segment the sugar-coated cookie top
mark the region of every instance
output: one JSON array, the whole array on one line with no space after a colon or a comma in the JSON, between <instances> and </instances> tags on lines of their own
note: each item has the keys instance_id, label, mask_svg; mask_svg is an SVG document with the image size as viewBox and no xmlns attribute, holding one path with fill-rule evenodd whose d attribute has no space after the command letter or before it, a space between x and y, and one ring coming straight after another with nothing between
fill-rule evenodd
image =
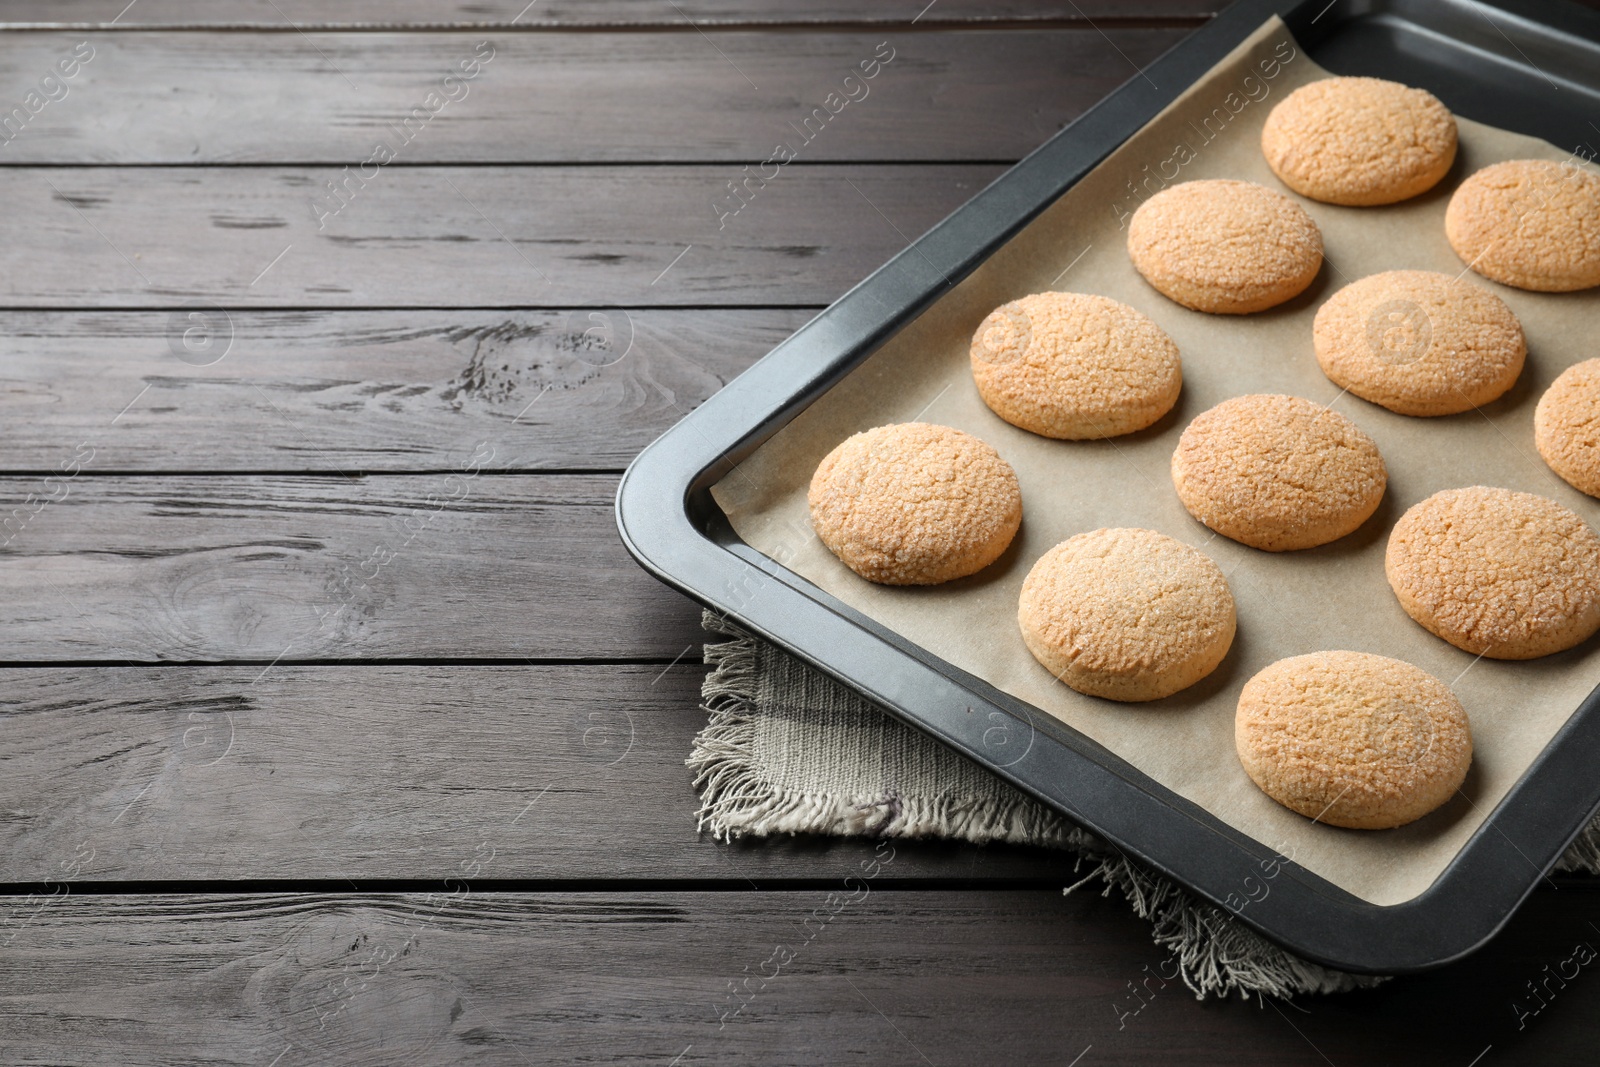
<instances>
[{"instance_id":1,"label":"sugar-coated cookie top","mask_svg":"<svg viewBox=\"0 0 1600 1067\"><path fill-rule=\"evenodd\" d=\"M1323 246L1320 230L1304 209L1285 196L1256 183L1232 180L1198 180L1172 186L1154 195L1137 209L1129 222L1128 249L1135 267L1158 291L1188 308L1215 313L1249 313L1277 305L1306 289L1321 267Z\"/></svg>"},{"instance_id":2,"label":"sugar-coated cookie top","mask_svg":"<svg viewBox=\"0 0 1600 1067\"><path fill-rule=\"evenodd\" d=\"M970 351L973 376L985 403L1006 421L1037 434L1060 439L1095 439L1132 432L1149 426L1172 408L1182 387L1181 363L1177 346L1161 328L1137 309L1103 296L1046 291L1009 302L987 316L974 335Z\"/></svg>"},{"instance_id":3,"label":"sugar-coated cookie top","mask_svg":"<svg viewBox=\"0 0 1600 1067\"><path fill-rule=\"evenodd\" d=\"M1324 823L1358 829L1389 828L1411 822L1448 800L1463 781L1473 753L1470 726L1465 710L1446 684L1414 665L1385 656L1351 651L1325 651L1278 660L1255 675L1241 691L1235 722L1236 750L1248 773L1269 796L1293 810Z\"/></svg>"},{"instance_id":4,"label":"sugar-coated cookie top","mask_svg":"<svg viewBox=\"0 0 1600 1067\"><path fill-rule=\"evenodd\" d=\"M1385 571L1392 588L1408 613L1425 628L1464 650L1498 659L1527 659L1565 649L1589 637L1600 625L1600 538L1579 515L1553 500L1534 494L1492 487L1476 486L1442 491L1411 507L1395 525L1386 548Z\"/></svg>"},{"instance_id":5,"label":"sugar-coated cookie top","mask_svg":"<svg viewBox=\"0 0 1600 1067\"><path fill-rule=\"evenodd\" d=\"M1457 125L1449 110L1432 94L1391 81L1366 77L1335 77L1315 81L1294 91L1271 111L1262 130L1262 151L1275 174L1294 191L1315 200L1344 205L1363 206L1387 204L1410 198L1434 186L1448 171L1457 153Z\"/></svg>"},{"instance_id":6,"label":"sugar-coated cookie top","mask_svg":"<svg viewBox=\"0 0 1600 1067\"><path fill-rule=\"evenodd\" d=\"M1358 396L1405 415L1432 416L1460 413L1490 402L1511 388L1523 368L1527 347L1519 320L1503 300L1486 288L1443 273L1401 269L1368 276L1340 289L1317 311L1313 331L1316 357L1330 380Z\"/></svg>"},{"instance_id":7,"label":"sugar-coated cookie top","mask_svg":"<svg viewBox=\"0 0 1600 1067\"><path fill-rule=\"evenodd\" d=\"M1136 528L1106 528L1079 534L1055 546L1035 563L1024 583L1019 600L1019 622L1030 650L1040 662L1073 688L1093 695L1128 701L1154 700L1189 686L1215 668L1231 646L1236 624L1236 607L1226 580L1218 566L1201 551L1157 532Z\"/></svg>"},{"instance_id":8,"label":"sugar-coated cookie top","mask_svg":"<svg viewBox=\"0 0 1600 1067\"><path fill-rule=\"evenodd\" d=\"M993 447L969 433L923 422L882 426L853 435L824 457L813 476L808 495L814 529L828 548L862 577L885 584L933 584L970 574L998 558L1016 532L1021 520L1021 495L1015 472Z\"/></svg>"},{"instance_id":9,"label":"sugar-coated cookie top","mask_svg":"<svg viewBox=\"0 0 1600 1067\"><path fill-rule=\"evenodd\" d=\"M1287 395L1253 394L1229 399L1196 417L1184 431L1170 463L1174 484L1189 513L1208 527L1245 544L1271 551L1297 550L1323 544L1352 532L1374 512L1387 486L1387 470L1375 442L1352 421L1324 405Z\"/></svg>"},{"instance_id":10,"label":"sugar-coated cookie top","mask_svg":"<svg viewBox=\"0 0 1600 1067\"><path fill-rule=\"evenodd\" d=\"M1493 164L1470 175L1453 194L1446 213L1446 235L1457 255L1476 272L1495 281L1527 290L1561 292L1600 286L1600 175L1572 161L1515 160Z\"/></svg>"},{"instance_id":11,"label":"sugar-coated cookie top","mask_svg":"<svg viewBox=\"0 0 1600 1067\"><path fill-rule=\"evenodd\" d=\"M1600 358L1583 361L1568 368L1559 375L1540 399L1535 412L1535 443L1542 457L1566 481L1591 496L1600 496Z\"/></svg>"}]
</instances>

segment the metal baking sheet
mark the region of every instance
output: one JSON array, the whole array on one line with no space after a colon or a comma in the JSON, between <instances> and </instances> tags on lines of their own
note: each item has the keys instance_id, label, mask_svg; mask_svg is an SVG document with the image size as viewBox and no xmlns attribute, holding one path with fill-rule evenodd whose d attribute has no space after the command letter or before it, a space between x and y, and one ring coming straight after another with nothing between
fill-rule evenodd
<instances>
[{"instance_id":1,"label":"metal baking sheet","mask_svg":"<svg viewBox=\"0 0 1600 1067\"><path fill-rule=\"evenodd\" d=\"M1254 34L1260 40L1263 22L1281 12L1297 42L1334 73L1372 73L1424 85L1462 117L1552 138L1559 144L1581 145L1584 115L1597 94L1580 77L1595 64L1593 16L1540 24L1521 6L1513 11L1472 5L1407 5L1365 11L1245 3L1232 10L1068 129L730 387L765 378L766 387L746 396L742 416L713 423L706 413L726 391L639 459L619 495L619 522L636 553L660 575L826 669L1225 906L1241 920L1312 958L1355 970L1394 971L1434 965L1480 944L1505 919L1600 798L1591 777L1561 778L1556 768L1592 757L1596 733L1589 709L1567 716L1587 687L1565 691L1562 707L1545 709L1538 734L1509 730L1486 748L1479 742L1481 808L1469 800L1407 832L1366 836L1311 826L1262 799L1235 766L1217 766L1223 803L1204 786L1206 760L1190 761L1201 772L1185 781L1091 717L1063 715L1056 693L1013 684L909 619L877 609L805 558L807 544L753 535L769 555L754 554L730 529L705 489L806 409L791 435L828 412L849 411L840 400L932 324L963 321L963 305L1002 301L1048 284L1006 290L1022 274L1050 268L1050 255L1027 257L1052 213L1035 220L1095 164ZM715 567L685 569L662 559L639 520L658 525L662 514L633 506L662 487L639 483L658 451L674 451L676 505L694 540L668 537L678 547L716 548ZM1451 96L1452 78L1487 65L1525 96L1483 93L1473 82L1473 100ZM1489 707L1501 720L1515 722L1507 708L1492 707L1497 690L1515 705L1512 681L1486 670L1468 709ZM1574 106L1567 129L1551 126L1551 81L1560 77ZM1218 721L1167 716L1192 748ZM1091 269L1089 290L1129 299L1104 274ZM1318 629L1315 607L1298 624L1255 620L1285 632ZM840 380L915 319L884 353L842 386ZM974 428L961 418L987 413L930 411L931 419ZM1483 33L1499 36L1511 59L1485 51ZM1428 646L1412 657L1448 679L1453 667L1427 662ZM1483 150L1463 123L1463 156ZM1053 530L1047 520L1036 533L1051 542L1076 529ZM1330 260L1341 258L1349 243L1335 241L1330 228ZM1146 451L1171 451L1158 428ZM802 620L818 607L838 626ZM724 486L717 494L739 513L738 495ZM1217 380L1221 394L1190 411L1242 390ZM1212 688L1213 703L1227 703L1225 683ZM1062 244L1072 228L1057 226L1048 236ZM1230 320L1212 318L1206 327L1226 333ZM1361 264L1350 279L1388 265ZM1239 670L1233 690L1261 663ZM953 282L984 266L952 295ZM1520 739L1520 760L1505 757ZM1156 314L1148 299L1129 301ZM1538 115L1539 129L1528 129L1528 116ZM1000 443L991 427L979 434Z\"/></svg>"}]
</instances>

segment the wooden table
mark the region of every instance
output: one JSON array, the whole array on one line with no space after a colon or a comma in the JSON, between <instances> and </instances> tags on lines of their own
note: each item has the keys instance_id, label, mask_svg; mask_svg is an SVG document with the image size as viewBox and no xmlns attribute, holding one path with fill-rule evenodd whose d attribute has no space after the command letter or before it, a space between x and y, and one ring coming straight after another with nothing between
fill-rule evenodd
<instances>
[{"instance_id":1,"label":"wooden table","mask_svg":"<svg viewBox=\"0 0 1600 1067\"><path fill-rule=\"evenodd\" d=\"M5 701L0 724L0 1057L5 1064L1042 1063L1593 1063L1600 980L1572 962L1578 943L1600 944L1600 900L1589 878L1555 877L1487 950L1453 967L1369 992L1288 1006L1206 1002L1144 981L1165 957L1122 901L1063 896L1071 861L1027 849L901 844L890 867L733 1018L723 1018L872 846L819 839L727 846L698 835L685 756L701 723L698 609L645 576L618 544L610 506L619 473L637 450L987 181L1208 18L1208 0L874 4L756 0L229 0L15 1L2 14L28 26L0 37L3 236L0 609ZM770 182L744 180L854 68L893 56Z\"/></svg>"}]
</instances>

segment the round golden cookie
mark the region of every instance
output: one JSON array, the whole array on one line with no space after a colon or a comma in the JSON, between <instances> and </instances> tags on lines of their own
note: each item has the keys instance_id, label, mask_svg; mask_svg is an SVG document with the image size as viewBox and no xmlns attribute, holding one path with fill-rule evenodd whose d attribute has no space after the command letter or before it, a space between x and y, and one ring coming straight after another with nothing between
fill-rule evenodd
<instances>
[{"instance_id":1,"label":"round golden cookie","mask_svg":"<svg viewBox=\"0 0 1600 1067\"><path fill-rule=\"evenodd\" d=\"M822 542L853 571L870 581L892 585L936 584L975 573L1002 555L1021 524L1021 491L1014 471L990 444L957 429L924 423L886 425L851 436L826 456L812 476L808 496L813 526Z\"/></svg>"},{"instance_id":2,"label":"round golden cookie","mask_svg":"<svg viewBox=\"0 0 1600 1067\"><path fill-rule=\"evenodd\" d=\"M1512 387L1524 366L1527 348L1520 322L1503 300L1487 289L1433 271L1399 270L1369 276L1339 290L1318 310L1313 329L1316 358L1329 379L1357 396L1406 416L1439 416L1468 411L1496 399Z\"/></svg>"},{"instance_id":3,"label":"round golden cookie","mask_svg":"<svg viewBox=\"0 0 1600 1067\"><path fill-rule=\"evenodd\" d=\"M1560 163L1541 160L1515 160L1494 164L1479 170L1463 181L1451 198L1446 213L1446 235L1457 255L1477 273L1500 283L1527 290L1557 292L1585 289L1600 284L1600 175L1570 162Z\"/></svg>"},{"instance_id":4,"label":"round golden cookie","mask_svg":"<svg viewBox=\"0 0 1600 1067\"><path fill-rule=\"evenodd\" d=\"M1350 206L1388 205L1418 195L1435 185L1450 169L1457 151L1457 126L1449 110L1432 94L1391 81L1366 77L1333 77L1314 82L1294 91L1271 111L1262 130L1261 144L1266 161L1277 176L1295 192L1317 201Z\"/></svg>"},{"instance_id":5,"label":"round golden cookie","mask_svg":"<svg viewBox=\"0 0 1600 1067\"><path fill-rule=\"evenodd\" d=\"M1295 297L1309 285L1321 267L1323 248L1321 232L1307 213L1287 197L1258 184L1232 180L1198 180L1172 186L1151 197L1135 211L1129 223L1128 250L1134 266L1155 289L1187 308L1212 313L1243 314L1263 310Z\"/></svg>"},{"instance_id":6,"label":"round golden cookie","mask_svg":"<svg viewBox=\"0 0 1600 1067\"><path fill-rule=\"evenodd\" d=\"M1235 603L1227 583L1216 563L1197 550L1149 529L1101 529L1075 536L1049 550L1034 564L1021 589L1018 618L1024 641L1032 655L1062 682L1080 693L1121 701L1150 701L1176 693L1210 674L1225 657L1236 630Z\"/></svg>"},{"instance_id":7,"label":"round golden cookie","mask_svg":"<svg viewBox=\"0 0 1600 1067\"><path fill-rule=\"evenodd\" d=\"M1600 629L1600 537L1575 513L1552 500L1534 494L1477 486L1439 492L1409 509L1392 529L1385 556L1385 575L1406 613L1430 632L1467 652L1504 660L1530 659L1571 648Z\"/></svg>"},{"instance_id":8,"label":"round golden cookie","mask_svg":"<svg viewBox=\"0 0 1600 1067\"><path fill-rule=\"evenodd\" d=\"M1600 497L1600 359L1590 359L1570 367L1558 376L1541 398L1536 408L1534 423L1536 447L1549 466L1568 483L1588 495Z\"/></svg>"},{"instance_id":9,"label":"round golden cookie","mask_svg":"<svg viewBox=\"0 0 1600 1067\"><path fill-rule=\"evenodd\" d=\"M1172 408L1182 387L1181 365L1177 345L1152 320L1130 306L1102 296L1047 291L1004 304L985 319L974 336L970 351L971 367L980 395L994 412L1009 423L1042 436L1060 439L1095 439L1135 432L1154 423Z\"/></svg>"},{"instance_id":10,"label":"round golden cookie","mask_svg":"<svg viewBox=\"0 0 1600 1067\"><path fill-rule=\"evenodd\" d=\"M1181 501L1193 517L1207 527L1245 545L1269 551L1299 550L1325 544L1353 532L1377 509L1387 486L1387 469L1375 443L1351 420L1309 400L1285 395L1255 394L1231 398L1196 417L1182 433L1171 462L1171 475Z\"/></svg>"},{"instance_id":11,"label":"round golden cookie","mask_svg":"<svg viewBox=\"0 0 1600 1067\"><path fill-rule=\"evenodd\" d=\"M1252 780L1273 800L1314 820L1336 826L1360 829L1382 829L1404 825L1439 807L1459 789L1473 757L1469 718L1449 687L1425 671L1397 659L1360 652L1328 651L1282 659L1260 671L1242 689L1236 713L1235 736L1238 757Z\"/></svg>"}]
</instances>

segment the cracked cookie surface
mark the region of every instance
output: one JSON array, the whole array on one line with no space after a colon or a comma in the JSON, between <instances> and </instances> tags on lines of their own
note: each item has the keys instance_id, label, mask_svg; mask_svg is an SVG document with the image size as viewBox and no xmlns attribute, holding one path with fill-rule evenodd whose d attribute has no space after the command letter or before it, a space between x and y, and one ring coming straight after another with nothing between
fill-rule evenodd
<instances>
[{"instance_id":1,"label":"cracked cookie surface","mask_svg":"<svg viewBox=\"0 0 1600 1067\"><path fill-rule=\"evenodd\" d=\"M1457 124L1448 109L1432 94L1391 81L1366 77L1335 77L1315 81L1294 91L1270 111L1261 135L1262 151L1271 169L1292 190L1314 200L1348 206L1369 206L1390 204L1413 197L1434 186L1448 172L1456 156L1458 139Z\"/></svg>"},{"instance_id":2,"label":"cracked cookie surface","mask_svg":"<svg viewBox=\"0 0 1600 1067\"><path fill-rule=\"evenodd\" d=\"M1184 431L1170 463L1173 483L1187 511L1203 525L1245 545L1269 551L1299 550L1325 544L1353 532L1375 512L1387 487L1387 470L1375 442L1350 419L1306 399L1276 394L1253 394L1229 399L1196 417Z\"/></svg>"},{"instance_id":3,"label":"cracked cookie surface","mask_svg":"<svg viewBox=\"0 0 1600 1067\"><path fill-rule=\"evenodd\" d=\"M1590 359L1568 368L1559 375L1540 399L1535 412L1535 444L1541 456L1556 473L1574 487L1591 496L1600 497L1600 359Z\"/></svg>"},{"instance_id":4,"label":"cracked cookie surface","mask_svg":"<svg viewBox=\"0 0 1600 1067\"><path fill-rule=\"evenodd\" d=\"M1464 779L1473 755L1468 715L1448 686L1423 670L1401 660L1361 652L1327 651L1281 659L1254 675L1241 692L1235 719L1236 752L1249 777L1272 799L1298 813L1327 824L1358 829L1389 829L1416 820L1450 799Z\"/></svg>"},{"instance_id":5,"label":"cracked cookie surface","mask_svg":"<svg viewBox=\"0 0 1600 1067\"><path fill-rule=\"evenodd\" d=\"M1152 425L1173 407L1181 390L1182 374L1178 346L1152 320L1130 306L1103 296L1048 291L1006 303L987 316L974 335L970 351L972 373L980 394L991 410L1011 424L1043 436L1059 439L1096 439L1134 432Z\"/></svg>"},{"instance_id":6,"label":"cracked cookie surface","mask_svg":"<svg viewBox=\"0 0 1600 1067\"><path fill-rule=\"evenodd\" d=\"M1365 277L1339 290L1318 310L1313 327L1315 357L1329 379L1357 396L1403 415L1438 416L1468 411L1493 401L1512 387L1523 369L1527 348L1520 321L1503 300L1485 288L1436 272L1399 269Z\"/></svg>"},{"instance_id":7,"label":"cracked cookie surface","mask_svg":"<svg viewBox=\"0 0 1600 1067\"><path fill-rule=\"evenodd\" d=\"M1210 674L1226 656L1236 630L1236 604L1221 569L1204 553L1162 534L1139 528L1105 528L1077 535L1053 547L1035 563L1022 587L1017 618L1026 645L1037 661L1070 688L1088 695L1129 702L1154 700L1176 693Z\"/></svg>"},{"instance_id":8,"label":"cracked cookie surface","mask_svg":"<svg viewBox=\"0 0 1600 1067\"><path fill-rule=\"evenodd\" d=\"M1128 226L1128 250L1135 268L1154 288L1185 307L1210 313L1243 314L1264 310L1295 297L1311 284L1320 269L1323 255L1322 233L1308 214L1288 197L1253 182L1208 179L1176 184L1154 195L1135 211Z\"/></svg>"},{"instance_id":9,"label":"cracked cookie surface","mask_svg":"<svg viewBox=\"0 0 1600 1067\"><path fill-rule=\"evenodd\" d=\"M1020 525L1022 510L1020 489L1014 470L991 445L964 431L927 423L902 423L873 428L846 439L821 461L810 482L808 497L813 526L820 539L845 565L867 580L889 585L929 585L969 575L995 561L1007 548Z\"/></svg>"},{"instance_id":10,"label":"cracked cookie surface","mask_svg":"<svg viewBox=\"0 0 1600 1067\"><path fill-rule=\"evenodd\" d=\"M1600 538L1576 513L1554 501L1534 494L1482 486L1441 491L1410 508L1393 527L1385 554L1385 575L1404 610L1425 629L1463 650L1496 659L1523 660L1558 652L1580 643L1600 629Z\"/></svg>"},{"instance_id":11,"label":"cracked cookie surface","mask_svg":"<svg viewBox=\"0 0 1600 1067\"><path fill-rule=\"evenodd\" d=\"M1446 237L1458 256L1476 273L1495 281L1521 289L1551 292L1573 291L1600 285L1600 174L1569 161L1515 160L1492 164L1470 175L1453 194L1446 211Z\"/></svg>"}]
</instances>

